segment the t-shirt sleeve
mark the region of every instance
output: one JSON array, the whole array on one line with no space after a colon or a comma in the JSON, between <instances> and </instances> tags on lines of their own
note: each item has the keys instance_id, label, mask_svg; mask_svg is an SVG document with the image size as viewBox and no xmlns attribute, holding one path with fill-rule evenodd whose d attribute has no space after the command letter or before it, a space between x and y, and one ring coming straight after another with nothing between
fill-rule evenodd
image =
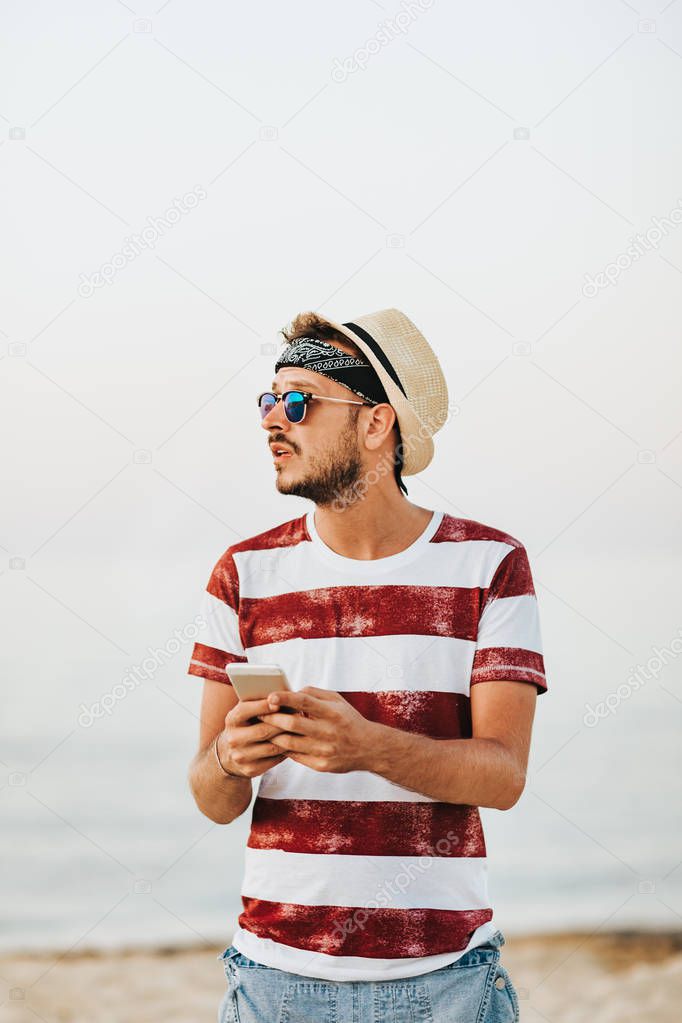
<instances>
[{"instance_id":1,"label":"t-shirt sleeve","mask_svg":"<svg viewBox=\"0 0 682 1023\"><path fill-rule=\"evenodd\" d=\"M504 556L494 572L490 585L483 592L483 608L479 619L477 639L470 681L471 685L485 681L502 680L521 681L535 684L539 695L548 691L544 665L538 605L526 549L521 545L515 547Z\"/></svg>"},{"instance_id":2,"label":"t-shirt sleeve","mask_svg":"<svg viewBox=\"0 0 682 1023\"><path fill-rule=\"evenodd\" d=\"M239 609L239 579L236 566L229 548L214 567L200 602L200 616L205 623L200 642L195 642L187 674L197 676L231 685L225 666L232 662L246 662L247 658L240 636L238 615Z\"/></svg>"}]
</instances>

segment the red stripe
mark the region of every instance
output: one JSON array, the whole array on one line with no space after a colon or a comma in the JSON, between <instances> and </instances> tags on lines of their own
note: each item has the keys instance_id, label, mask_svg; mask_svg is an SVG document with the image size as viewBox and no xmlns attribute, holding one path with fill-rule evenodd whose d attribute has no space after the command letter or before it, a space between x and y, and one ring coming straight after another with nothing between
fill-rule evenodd
<instances>
[{"instance_id":1,"label":"red stripe","mask_svg":"<svg viewBox=\"0 0 682 1023\"><path fill-rule=\"evenodd\" d=\"M449 692L396 690L376 692L343 692L339 694L345 699L366 719L383 725L440 739L470 738L472 734L471 725L470 700L467 695Z\"/></svg>"},{"instance_id":2,"label":"red stripe","mask_svg":"<svg viewBox=\"0 0 682 1023\"><path fill-rule=\"evenodd\" d=\"M222 672L217 669L207 668L197 664L190 663L187 673L194 676L204 679L230 685L232 684L229 678Z\"/></svg>"},{"instance_id":3,"label":"red stripe","mask_svg":"<svg viewBox=\"0 0 682 1023\"><path fill-rule=\"evenodd\" d=\"M230 547L221 557L213 568L206 590L211 594L237 611L239 604L239 579L237 570Z\"/></svg>"},{"instance_id":4,"label":"red stripe","mask_svg":"<svg viewBox=\"0 0 682 1023\"><path fill-rule=\"evenodd\" d=\"M324 906L315 907L266 901L241 896L244 908L238 919L239 925L260 937L308 951L340 956L359 956L365 958L409 958L462 950L467 946L474 931L492 918L492 909L455 911L426 909L400 909Z\"/></svg>"},{"instance_id":5,"label":"red stripe","mask_svg":"<svg viewBox=\"0 0 682 1023\"><path fill-rule=\"evenodd\" d=\"M473 806L434 802L430 803L273 799L257 796L253 806L251 828L247 844L251 848L272 849L301 853L391 856L468 857L486 857L486 847L478 809Z\"/></svg>"},{"instance_id":6,"label":"red stripe","mask_svg":"<svg viewBox=\"0 0 682 1023\"><path fill-rule=\"evenodd\" d=\"M526 681L534 683L539 687L539 693L547 690L543 655L538 652L519 648L492 647L477 650L474 657L470 682L472 686L478 682L499 680Z\"/></svg>"},{"instance_id":7,"label":"red stripe","mask_svg":"<svg viewBox=\"0 0 682 1023\"><path fill-rule=\"evenodd\" d=\"M295 592L264 598L243 598L240 609L240 626L245 647L253 647L297 638L362 637L411 634L453 637L474 641L477 634L481 590L477 588L397 585L363 585L321 588Z\"/></svg>"},{"instance_id":8,"label":"red stripe","mask_svg":"<svg viewBox=\"0 0 682 1023\"><path fill-rule=\"evenodd\" d=\"M298 517L275 526L269 529L230 546L229 550L233 553L275 549L290 547L311 539L307 531L304 515Z\"/></svg>"},{"instance_id":9,"label":"red stripe","mask_svg":"<svg viewBox=\"0 0 682 1023\"><path fill-rule=\"evenodd\" d=\"M455 517L445 513L438 529L429 542L434 543L445 542L490 541L507 544L513 547L523 547L519 540L504 531L477 521L468 519Z\"/></svg>"},{"instance_id":10,"label":"red stripe","mask_svg":"<svg viewBox=\"0 0 682 1023\"><path fill-rule=\"evenodd\" d=\"M481 608L487 601L502 597L509 597L535 594L534 586L529 561L525 549L518 548L508 553L497 568L489 587L481 589Z\"/></svg>"},{"instance_id":11,"label":"red stripe","mask_svg":"<svg viewBox=\"0 0 682 1023\"><path fill-rule=\"evenodd\" d=\"M201 663L190 663L188 670L189 674L215 681L232 684L224 669L227 664L235 662L247 662L247 657L233 654L199 643L194 643L191 661Z\"/></svg>"},{"instance_id":12,"label":"red stripe","mask_svg":"<svg viewBox=\"0 0 682 1023\"><path fill-rule=\"evenodd\" d=\"M200 661L213 667L224 668L229 663L236 662L246 662L247 658L242 655L232 654L216 648L195 642L192 657L192 659Z\"/></svg>"}]
</instances>

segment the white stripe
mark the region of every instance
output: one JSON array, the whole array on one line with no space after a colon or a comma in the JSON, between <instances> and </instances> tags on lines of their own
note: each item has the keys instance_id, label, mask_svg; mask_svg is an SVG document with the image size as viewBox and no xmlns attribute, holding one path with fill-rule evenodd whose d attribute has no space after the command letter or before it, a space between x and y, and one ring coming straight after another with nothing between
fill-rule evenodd
<instances>
[{"instance_id":1,"label":"white stripe","mask_svg":"<svg viewBox=\"0 0 682 1023\"><path fill-rule=\"evenodd\" d=\"M327 587L367 585L403 585L457 587L488 587L500 562L513 548L510 544L489 540L425 543L417 560L378 575L376 561L370 561L366 570L361 559L356 561L350 581L346 582L335 567L316 557L310 541L303 541L293 546L234 552L234 559L239 574L240 598L262 598Z\"/></svg>"},{"instance_id":2,"label":"white stripe","mask_svg":"<svg viewBox=\"0 0 682 1023\"><path fill-rule=\"evenodd\" d=\"M272 901L312 906L328 906L409 909L473 910L490 908L487 886L487 865L485 857L442 857L380 856L296 853L273 849L256 849L246 846L245 871L241 891L242 896Z\"/></svg>"},{"instance_id":3,"label":"white stripe","mask_svg":"<svg viewBox=\"0 0 682 1023\"><path fill-rule=\"evenodd\" d=\"M189 662L192 665L220 673L227 675L226 669L213 665L208 664L199 660L193 659Z\"/></svg>"},{"instance_id":4,"label":"white stripe","mask_svg":"<svg viewBox=\"0 0 682 1023\"><path fill-rule=\"evenodd\" d=\"M393 959L356 956L338 956L310 951L263 938L237 925L231 942L242 954L256 962L278 969L324 980L343 981L380 981L412 977L441 968L459 959L471 948L479 946L491 938L498 926L491 920L475 929L467 946L463 950L430 956L398 958Z\"/></svg>"},{"instance_id":5,"label":"white stripe","mask_svg":"<svg viewBox=\"0 0 682 1023\"><path fill-rule=\"evenodd\" d=\"M542 653L542 646L537 599L534 594L493 599L485 608L479 622L478 639L477 648L482 649L492 647L507 647L532 651Z\"/></svg>"},{"instance_id":6,"label":"white stripe","mask_svg":"<svg viewBox=\"0 0 682 1023\"><path fill-rule=\"evenodd\" d=\"M310 685L342 692L364 691L369 692L402 690L448 692L468 695L470 677L476 645L475 641L448 637L406 634L385 636L301 638L246 648L250 664L277 664L283 668L292 689L298 690Z\"/></svg>"},{"instance_id":7,"label":"white stripe","mask_svg":"<svg viewBox=\"0 0 682 1023\"><path fill-rule=\"evenodd\" d=\"M258 795L268 798L279 799L333 800L352 801L359 799L363 801L414 802L436 802L432 798L395 784L374 773L363 771L354 771L342 773L320 772L286 758L260 776Z\"/></svg>"},{"instance_id":8,"label":"white stripe","mask_svg":"<svg viewBox=\"0 0 682 1023\"><path fill-rule=\"evenodd\" d=\"M233 608L209 592L204 590L201 610L206 620L206 629L200 640L202 644L225 652L243 656L245 652L239 634L238 617Z\"/></svg>"},{"instance_id":9,"label":"white stripe","mask_svg":"<svg viewBox=\"0 0 682 1023\"><path fill-rule=\"evenodd\" d=\"M545 680L545 675L543 672L527 667L519 665L501 665L495 664L493 667L496 672L500 671L511 672L517 671L519 672L535 674L541 679ZM491 670L491 666L483 666L472 673L472 678L475 678L479 674L485 674Z\"/></svg>"}]
</instances>

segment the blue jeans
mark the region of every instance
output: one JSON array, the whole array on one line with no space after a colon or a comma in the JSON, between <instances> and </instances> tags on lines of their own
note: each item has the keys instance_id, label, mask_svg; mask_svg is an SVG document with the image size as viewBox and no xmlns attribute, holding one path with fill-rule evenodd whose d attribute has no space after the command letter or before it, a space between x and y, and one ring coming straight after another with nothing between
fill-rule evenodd
<instances>
[{"instance_id":1,"label":"blue jeans","mask_svg":"<svg viewBox=\"0 0 682 1023\"><path fill-rule=\"evenodd\" d=\"M434 971L408 978L383 981L325 981L260 965L230 946L218 957L223 963L228 987L218 1010L218 1023L519 1023L518 996L507 971L500 963L500 948L506 941L499 930L484 944L471 949L452 964Z\"/></svg>"}]
</instances>

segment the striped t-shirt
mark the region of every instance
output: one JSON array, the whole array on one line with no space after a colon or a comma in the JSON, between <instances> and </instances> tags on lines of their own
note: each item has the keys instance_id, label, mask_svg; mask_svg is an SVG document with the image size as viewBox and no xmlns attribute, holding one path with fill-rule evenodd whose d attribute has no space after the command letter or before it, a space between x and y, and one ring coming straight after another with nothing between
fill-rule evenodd
<instances>
[{"instance_id":1,"label":"striped t-shirt","mask_svg":"<svg viewBox=\"0 0 682 1023\"><path fill-rule=\"evenodd\" d=\"M518 680L546 690L537 601L526 551L520 541L495 528L436 510L419 538L400 553L372 560L351 559L334 552L317 534L314 510L229 547L214 567L204 597L205 634L194 647L189 673L229 684L225 666L234 660L281 665L294 691L310 685L338 692L369 720L437 739L471 738L470 685L497 680ZM478 807L438 801L366 771L324 773L286 759L260 776L252 813L241 893L243 908L231 943L244 955L264 965L324 980L381 980L413 976L443 967L484 941L496 931L488 893L486 847Z\"/></svg>"}]
</instances>

